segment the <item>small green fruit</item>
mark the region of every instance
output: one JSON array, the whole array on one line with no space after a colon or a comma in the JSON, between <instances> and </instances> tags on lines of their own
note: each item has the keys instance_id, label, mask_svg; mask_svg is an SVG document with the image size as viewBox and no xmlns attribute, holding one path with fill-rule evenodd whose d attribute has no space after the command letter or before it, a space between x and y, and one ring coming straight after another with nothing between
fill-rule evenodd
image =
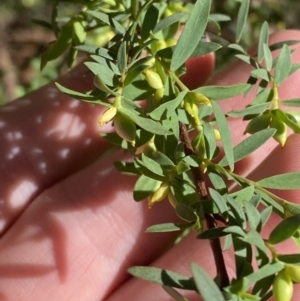
<instances>
[{"instance_id":1,"label":"small green fruit","mask_svg":"<svg viewBox=\"0 0 300 301\"><path fill-rule=\"evenodd\" d=\"M276 132L273 137L281 146L285 146L284 145L287 139L287 127L285 123L280 120L274 118L273 117L269 127L276 129Z\"/></svg>"},{"instance_id":2,"label":"small green fruit","mask_svg":"<svg viewBox=\"0 0 300 301\"><path fill-rule=\"evenodd\" d=\"M290 277L292 281L299 283L300 283L300 266L295 265L287 264L285 268L285 273Z\"/></svg>"},{"instance_id":3,"label":"small green fruit","mask_svg":"<svg viewBox=\"0 0 300 301\"><path fill-rule=\"evenodd\" d=\"M274 280L273 287L273 295L276 301L290 301L292 297L293 293L293 283L290 277L286 274L285 270L281 270L277 275Z\"/></svg>"},{"instance_id":4,"label":"small green fruit","mask_svg":"<svg viewBox=\"0 0 300 301\"><path fill-rule=\"evenodd\" d=\"M134 122L130 119L124 115L119 112L118 111L114 118L114 127L117 134L123 139L129 142L134 146L135 144L136 130L136 126Z\"/></svg>"},{"instance_id":5,"label":"small green fruit","mask_svg":"<svg viewBox=\"0 0 300 301\"><path fill-rule=\"evenodd\" d=\"M158 73L148 69L147 68L144 72L145 74L146 80L150 87L151 87L156 90L164 87L161 79Z\"/></svg>"},{"instance_id":6,"label":"small green fruit","mask_svg":"<svg viewBox=\"0 0 300 301\"><path fill-rule=\"evenodd\" d=\"M271 115L269 114L263 114L252 119L248 124L244 132L244 134L246 133L253 134L261 130L268 128L270 124L271 120Z\"/></svg>"}]
</instances>

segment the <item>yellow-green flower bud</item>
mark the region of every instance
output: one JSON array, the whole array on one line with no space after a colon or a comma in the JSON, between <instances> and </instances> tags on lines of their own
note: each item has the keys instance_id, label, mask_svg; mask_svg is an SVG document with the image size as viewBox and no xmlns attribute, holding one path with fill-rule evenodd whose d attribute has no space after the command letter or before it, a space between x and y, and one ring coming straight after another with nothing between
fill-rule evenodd
<instances>
[{"instance_id":1,"label":"yellow-green flower bud","mask_svg":"<svg viewBox=\"0 0 300 301\"><path fill-rule=\"evenodd\" d=\"M136 126L134 122L130 119L124 115L119 112L118 111L114 118L114 127L117 134L123 139L129 142L134 146L135 144L136 130Z\"/></svg>"},{"instance_id":2,"label":"yellow-green flower bud","mask_svg":"<svg viewBox=\"0 0 300 301\"><path fill-rule=\"evenodd\" d=\"M270 124L271 129L272 128L274 128L277 130L273 137L281 146L285 146L284 145L287 139L287 127L285 123L280 120L273 118Z\"/></svg>"},{"instance_id":3,"label":"yellow-green flower bud","mask_svg":"<svg viewBox=\"0 0 300 301\"><path fill-rule=\"evenodd\" d=\"M145 74L146 80L150 87L151 87L156 90L164 87L163 84L163 83L158 73L148 69L147 68L144 72Z\"/></svg>"},{"instance_id":4,"label":"yellow-green flower bud","mask_svg":"<svg viewBox=\"0 0 300 301\"><path fill-rule=\"evenodd\" d=\"M261 130L265 129L269 127L271 121L271 117L270 114L263 114L252 119L248 124L244 132L244 134L248 133L253 134Z\"/></svg>"},{"instance_id":5,"label":"yellow-green flower bud","mask_svg":"<svg viewBox=\"0 0 300 301\"><path fill-rule=\"evenodd\" d=\"M278 301L290 301L292 297L293 293L293 283L290 277L286 274L284 270L281 270L276 276L273 283L273 295L275 300Z\"/></svg>"},{"instance_id":6,"label":"yellow-green flower bud","mask_svg":"<svg viewBox=\"0 0 300 301\"><path fill-rule=\"evenodd\" d=\"M177 39L173 38L170 39L166 41L166 46L168 47L175 46L177 43Z\"/></svg>"},{"instance_id":7,"label":"yellow-green flower bud","mask_svg":"<svg viewBox=\"0 0 300 301\"><path fill-rule=\"evenodd\" d=\"M218 129L214 129L215 137L216 140L218 141L222 140L221 139L220 131Z\"/></svg>"},{"instance_id":8,"label":"yellow-green flower bud","mask_svg":"<svg viewBox=\"0 0 300 301\"><path fill-rule=\"evenodd\" d=\"M157 89L154 95L154 96L156 100L161 100L163 98L164 94L164 87Z\"/></svg>"},{"instance_id":9,"label":"yellow-green flower bud","mask_svg":"<svg viewBox=\"0 0 300 301\"><path fill-rule=\"evenodd\" d=\"M105 111L104 112L101 117L98 121L101 128L104 124L105 124L112 120L115 116L117 112L117 111L116 107L111 107L109 108Z\"/></svg>"},{"instance_id":10,"label":"yellow-green flower bud","mask_svg":"<svg viewBox=\"0 0 300 301\"><path fill-rule=\"evenodd\" d=\"M174 11L173 11L167 7L164 12L164 14L163 12L164 18L168 17L174 14Z\"/></svg>"},{"instance_id":11,"label":"yellow-green flower bud","mask_svg":"<svg viewBox=\"0 0 300 301\"><path fill-rule=\"evenodd\" d=\"M211 103L209 99L201 93L199 92L188 92L187 95L187 97L190 97L194 103L199 104L203 104L209 106L211 106Z\"/></svg>"},{"instance_id":12,"label":"yellow-green flower bud","mask_svg":"<svg viewBox=\"0 0 300 301\"><path fill-rule=\"evenodd\" d=\"M166 198L170 190L169 184L164 182L161 183L161 184L155 192L154 192L149 201L148 204L149 207L152 207L154 203L159 202Z\"/></svg>"},{"instance_id":13,"label":"yellow-green flower bud","mask_svg":"<svg viewBox=\"0 0 300 301\"><path fill-rule=\"evenodd\" d=\"M300 266L296 265L287 264L285 267L285 272L288 276L289 277L290 277L292 281L299 283L300 283Z\"/></svg>"},{"instance_id":14,"label":"yellow-green flower bud","mask_svg":"<svg viewBox=\"0 0 300 301\"><path fill-rule=\"evenodd\" d=\"M158 51L167 47L167 45L165 41L163 40L156 40L158 41L154 41L151 45L151 49L153 54L154 54Z\"/></svg>"},{"instance_id":15,"label":"yellow-green flower bud","mask_svg":"<svg viewBox=\"0 0 300 301\"><path fill-rule=\"evenodd\" d=\"M194 120L197 126L201 124L198 114L199 114L199 109L198 107L189 95L188 93L187 95L184 99L184 107L187 112Z\"/></svg>"}]
</instances>

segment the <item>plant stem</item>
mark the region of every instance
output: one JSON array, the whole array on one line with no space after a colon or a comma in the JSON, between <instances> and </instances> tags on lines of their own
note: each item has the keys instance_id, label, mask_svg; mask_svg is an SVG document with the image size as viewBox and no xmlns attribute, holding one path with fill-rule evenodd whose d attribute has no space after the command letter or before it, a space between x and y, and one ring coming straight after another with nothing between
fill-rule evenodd
<instances>
[{"instance_id":1,"label":"plant stem","mask_svg":"<svg viewBox=\"0 0 300 301\"><path fill-rule=\"evenodd\" d=\"M211 239L210 242L216 266L217 273L220 277L221 281L220 282L220 287L223 288L230 284L229 279L226 268L222 250L221 246L220 239ZM204 178L202 173L200 169L196 167L190 167L193 174L194 179L194 183L196 187L196 190L199 196L200 200L206 199L208 198L208 194ZM184 144L185 155L197 155L192 146L186 126L182 123L180 123L180 134L181 140ZM213 215L207 214L206 213L205 217L207 228L211 229L216 227L216 223Z\"/></svg>"}]
</instances>

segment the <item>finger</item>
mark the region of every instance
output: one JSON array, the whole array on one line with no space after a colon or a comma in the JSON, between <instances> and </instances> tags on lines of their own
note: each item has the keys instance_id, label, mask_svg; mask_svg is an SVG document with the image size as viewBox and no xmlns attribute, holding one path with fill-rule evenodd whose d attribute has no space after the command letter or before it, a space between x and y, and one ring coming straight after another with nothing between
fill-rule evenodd
<instances>
[{"instance_id":1,"label":"finger","mask_svg":"<svg viewBox=\"0 0 300 301\"><path fill-rule=\"evenodd\" d=\"M213 53L211 54L205 55L200 57L190 58L186 63L186 69L187 67L186 73L181 78L184 84L188 86L190 90L191 89L194 89L204 84L208 79L211 75L213 71L215 63L215 57Z\"/></svg>"},{"instance_id":2,"label":"finger","mask_svg":"<svg viewBox=\"0 0 300 301\"><path fill-rule=\"evenodd\" d=\"M86 165L104 152L109 146L99 136L99 131L97 120L102 109L70 98L59 92L52 83L0 109L0 181L1 185L0 196L1 215L0 220L0 235L24 209L32 199L42 191L56 182ZM91 88L91 78L86 75L87 69L81 66L60 79L61 84L70 87L75 87L79 90L83 91Z\"/></svg>"},{"instance_id":3,"label":"finger","mask_svg":"<svg viewBox=\"0 0 300 301\"><path fill-rule=\"evenodd\" d=\"M146 203L136 204L132 198L132 190L136 178L120 174L113 166L114 161L124 158L119 153L114 155L108 155L78 173L71 176L47 190L36 199L31 204L0 241L0 292L5 296L6 300L44 300L101 300L129 276L126 272L127 267L137 264L147 264L156 258L175 238L171 235L155 235L145 234L146 227L161 222L175 221L174 213L167 202L159 203L149 210Z\"/></svg>"}]
</instances>

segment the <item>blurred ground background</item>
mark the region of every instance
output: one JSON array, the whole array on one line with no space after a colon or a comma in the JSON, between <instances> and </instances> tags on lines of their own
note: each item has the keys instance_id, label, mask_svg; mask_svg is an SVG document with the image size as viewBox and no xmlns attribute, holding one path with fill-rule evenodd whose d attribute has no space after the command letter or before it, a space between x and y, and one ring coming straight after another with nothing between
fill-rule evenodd
<instances>
[{"instance_id":1,"label":"blurred ground background","mask_svg":"<svg viewBox=\"0 0 300 301\"><path fill-rule=\"evenodd\" d=\"M50 21L51 15L51 7L55 0L0 0L0 106L37 88L56 78L63 68L63 58L55 61L46 66L42 73L39 69L40 59L40 55L55 38L50 29L47 29L32 22L35 19ZM257 39L260 28L264 20L268 21L272 31L293 28L300 28L300 0L251 0L251 10L246 38L243 43L250 45ZM213 0L214 12L229 14L234 20L236 16L237 0ZM68 8L67 4L62 4L62 13L68 13ZM226 62L226 58L221 56L218 62L220 66Z\"/></svg>"}]
</instances>

